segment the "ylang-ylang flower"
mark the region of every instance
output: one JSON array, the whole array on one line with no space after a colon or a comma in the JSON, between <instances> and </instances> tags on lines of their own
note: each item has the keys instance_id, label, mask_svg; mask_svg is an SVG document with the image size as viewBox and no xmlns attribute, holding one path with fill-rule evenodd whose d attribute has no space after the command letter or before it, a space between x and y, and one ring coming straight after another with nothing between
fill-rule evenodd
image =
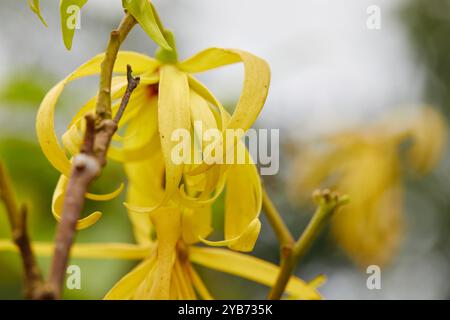
<instances>
[{"instance_id":1,"label":"ylang-ylang flower","mask_svg":"<svg viewBox=\"0 0 450 320\"><path fill-rule=\"evenodd\" d=\"M447 136L447 126L442 116L433 107L425 107L417 110L402 110L379 121L359 129L349 130L328 136L319 142L303 147L296 160L295 178L290 182L290 191L292 198L298 201L300 195L319 186L332 187L349 195L351 200L332 220L332 230L338 242L354 261L363 266L374 264L381 265L388 263L397 251L403 234L404 219L403 212L403 193L404 189L402 176L408 171L416 175L423 175L435 167L443 152Z\"/></svg>"},{"instance_id":2,"label":"ylang-ylang flower","mask_svg":"<svg viewBox=\"0 0 450 320\"><path fill-rule=\"evenodd\" d=\"M126 64L131 65L136 75L140 75L141 83L132 96L119 127L119 133L113 137L114 143L107 154L109 158L124 163L128 174L131 178L129 186L130 190L136 189L135 184L148 191L147 207L142 207L143 202L135 201L131 195L126 205L134 211L150 212L165 206L201 211L209 207L221 193L223 189L227 188L225 223L225 240L217 242L205 241L213 245L225 245L237 250L248 251L252 249L260 230L259 213L261 206L261 188L258 175L253 163L241 165L212 165L204 163L196 165L175 164L171 158L172 150L178 142L171 139L172 131L179 129L187 129L195 136L193 121L201 121L208 128L247 130L254 122L262 107L268 91L270 72L266 61L244 51L230 49L210 48L185 61L178 63L172 53L166 55L162 54L160 60L132 52L119 52L114 69L115 73L124 73ZM84 115L94 110L96 96L89 100L76 114L62 138L62 146L58 141L54 129L54 113L58 98L67 84L78 78L98 73L103 55L99 55L87 62L51 89L42 102L37 118L37 134L42 149L49 160L62 174L55 193L53 204L54 214L58 217L71 164L67 153L72 156L78 152L83 135ZM240 61L244 64L245 76L242 93L233 113L229 114L215 97L193 74ZM119 99L123 94L127 84L125 76L114 76L111 92L113 99ZM224 158L230 145L245 148L237 135L232 142L221 139L213 143L222 147ZM99 218L100 213L96 212L78 223L80 228L89 226ZM155 181L141 180L140 170L151 170L155 177ZM106 200L118 194L114 192L108 195L86 194L89 199ZM155 186L165 186L160 193ZM117 102L112 108L113 112L119 107Z\"/></svg>"}]
</instances>

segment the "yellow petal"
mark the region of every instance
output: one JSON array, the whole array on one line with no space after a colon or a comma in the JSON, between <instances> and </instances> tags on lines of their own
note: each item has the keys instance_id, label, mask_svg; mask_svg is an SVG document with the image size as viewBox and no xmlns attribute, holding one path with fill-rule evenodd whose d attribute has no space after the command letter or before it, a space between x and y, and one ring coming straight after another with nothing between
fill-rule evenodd
<instances>
[{"instance_id":1,"label":"yellow petal","mask_svg":"<svg viewBox=\"0 0 450 320\"><path fill-rule=\"evenodd\" d=\"M84 244L76 243L71 249L71 257L95 259L112 259L135 260L141 260L149 257L151 253L154 249L154 245L139 245L123 243L94 243ZM54 251L54 243L37 242L33 242L32 245L35 254L39 256L51 256ZM2 239L4 240L0 240L0 251L8 251L17 252L17 246L10 240Z\"/></svg>"},{"instance_id":2,"label":"yellow petal","mask_svg":"<svg viewBox=\"0 0 450 320\"><path fill-rule=\"evenodd\" d=\"M150 241L152 232L152 227L148 213L152 210L147 210L144 214L139 210L134 210L134 207L140 208L145 207L154 207L164 199L163 177L164 179L164 161L161 149L154 150L153 156L142 161L125 163L125 170L129 181L128 185L127 202L126 207L128 208L129 216L133 226L134 236L139 243L145 243Z\"/></svg>"},{"instance_id":3,"label":"yellow petal","mask_svg":"<svg viewBox=\"0 0 450 320\"><path fill-rule=\"evenodd\" d=\"M274 285L280 269L275 265L252 256L224 249L211 248L191 247L189 251L189 257L192 262L206 267L212 269L231 274L240 277L271 287ZM286 288L286 292L298 299L321 299L320 295L314 288L309 286L297 277L292 276Z\"/></svg>"},{"instance_id":4,"label":"yellow petal","mask_svg":"<svg viewBox=\"0 0 450 320\"><path fill-rule=\"evenodd\" d=\"M220 114L220 119L216 119L217 127L223 130L228 122L230 117L221 103L204 84L191 75L188 75L188 82L192 92L194 92L206 101L217 108Z\"/></svg>"},{"instance_id":5,"label":"yellow petal","mask_svg":"<svg viewBox=\"0 0 450 320\"><path fill-rule=\"evenodd\" d=\"M61 221L61 217L68 179L65 175L61 175L59 179L53 195L52 202L52 214L59 223ZM86 217L77 221L77 230L81 230L89 227L96 223L101 217L102 213L98 211L92 213ZM122 183L118 189L108 194L100 195L89 193L85 194L87 198L98 201L107 201L112 199L118 196L123 189L124 185Z\"/></svg>"},{"instance_id":6,"label":"yellow petal","mask_svg":"<svg viewBox=\"0 0 450 320\"><path fill-rule=\"evenodd\" d=\"M68 176L70 172L71 163L59 143L55 133L54 122L54 117L55 109L58 99L66 84L81 77L98 74L100 70L100 65L104 57L104 53L95 57L84 64L77 69L67 77L52 88L45 96L39 108L36 121L36 130L39 143L45 155L53 166L64 175ZM114 72L126 73L126 64L131 64L135 73L141 73L146 70L154 68L155 65L159 65L159 62L144 55L132 52L119 52L117 58L114 68Z\"/></svg>"},{"instance_id":7,"label":"yellow petal","mask_svg":"<svg viewBox=\"0 0 450 320\"><path fill-rule=\"evenodd\" d=\"M239 55L234 52L236 50L230 50L219 48L210 48L200 52L184 61L179 63L179 68L184 71L191 73L196 73L205 71L223 66L240 62L242 59Z\"/></svg>"},{"instance_id":8,"label":"yellow petal","mask_svg":"<svg viewBox=\"0 0 450 320\"><path fill-rule=\"evenodd\" d=\"M411 125L410 134L413 142L411 147L408 152L408 156L410 164L418 173L425 174L435 167L439 160L441 159L447 144L448 130L445 118L441 114L431 107L424 107Z\"/></svg>"},{"instance_id":9,"label":"yellow petal","mask_svg":"<svg viewBox=\"0 0 450 320\"><path fill-rule=\"evenodd\" d=\"M246 251L251 251L257 239L260 229L259 214L261 210L262 202L262 191L259 176L255 165L251 164L238 164L230 167L227 176L227 182L225 204L225 239L231 239L237 237L243 238L229 247L232 249ZM241 144L244 149L246 147Z\"/></svg>"},{"instance_id":10,"label":"yellow petal","mask_svg":"<svg viewBox=\"0 0 450 320\"><path fill-rule=\"evenodd\" d=\"M158 122L160 134L161 146L164 155L166 170L165 198L166 200L170 197L177 191L183 172L183 164L175 164L172 159L172 150L179 143L176 141L172 141L171 137L173 132L180 129L190 130L189 91L189 87L186 75L175 67L171 65L161 66L161 71L159 89L158 112Z\"/></svg>"},{"instance_id":11,"label":"yellow petal","mask_svg":"<svg viewBox=\"0 0 450 320\"><path fill-rule=\"evenodd\" d=\"M154 152L156 142L158 126L157 103L157 98L152 96L149 100L144 94L139 100L134 100L129 106L139 110L138 114L128 125L126 132L127 135L133 133L133 139L126 139L121 147L111 146L108 152L108 156L115 161L124 162L138 161L152 156Z\"/></svg>"},{"instance_id":12,"label":"yellow petal","mask_svg":"<svg viewBox=\"0 0 450 320\"><path fill-rule=\"evenodd\" d=\"M211 224L212 215L211 211L211 207L203 207L205 208L191 209L184 209L182 216L182 231L183 239L187 244L191 244L195 243L199 241L199 237L204 238L208 236L212 231Z\"/></svg>"},{"instance_id":13,"label":"yellow petal","mask_svg":"<svg viewBox=\"0 0 450 320\"><path fill-rule=\"evenodd\" d=\"M212 204L222 192L225 185L225 176L226 166L216 166L204 174L195 176L190 174L191 168L195 168L196 165L186 166L184 180L189 188L195 185L196 190L201 191L196 197L191 197L185 194L184 186L180 187L180 192L177 198L181 205L191 208L203 207ZM217 120L208 103L208 101L195 92L191 90L191 119L194 126L194 136L197 141L201 141L202 149L195 142L194 147L195 152L200 153L197 157L200 161L203 157L203 149L211 142L203 141L204 135L201 133L211 129L217 129L218 125ZM210 198L210 194L215 190L214 195ZM201 128L198 127L200 123Z\"/></svg>"},{"instance_id":14,"label":"yellow petal","mask_svg":"<svg viewBox=\"0 0 450 320\"><path fill-rule=\"evenodd\" d=\"M170 296L170 292L171 278L174 264L176 257L176 246L181 234L181 217L180 210L177 208L164 207L153 211L151 215L152 221L156 229L158 239L157 250L157 262L154 281L150 293L150 298L167 300Z\"/></svg>"},{"instance_id":15,"label":"yellow petal","mask_svg":"<svg viewBox=\"0 0 450 320\"><path fill-rule=\"evenodd\" d=\"M109 193L105 194L99 194L87 193L86 192L85 197L91 200L98 201L108 201L113 199L117 197L122 192L124 188L124 184L122 182L117 189Z\"/></svg>"},{"instance_id":16,"label":"yellow petal","mask_svg":"<svg viewBox=\"0 0 450 320\"><path fill-rule=\"evenodd\" d=\"M112 289L105 295L104 300L127 300L133 298L136 290L143 281L150 271L155 262L155 260L151 258L148 258L136 266L133 270L128 273L114 285Z\"/></svg>"},{"instance_id":17,"label":"yellow petal","mask_svg":"<svg viewBox=\"0 0 450 320\"><path fill-rule=\"evenodd\" d=\"M221 246L225 245L234 250L243 251L251 251L259 235L261 225L258 217L261 209L262 201L262 193L260 180L256 168L253 164L239 164L230 166L227 176L227 182L225 204L225 240L215 242L202 239L202 241L210 245ZM241 144L241 149L246 147Z\"/></svg>"},{"instance_id":18,"label":"yellow petal","mask_svg":"<svg viewBox=\"0 0 450 320\"><path fill-rule=\"evenodd\" d=\"M76 114L72 119L68 127L70 128L72 126L76 123L83 119L86 114L90 112L95 113L95 106L97 101L98 95L95 95L88 100L83 106L83 107L78 110ZM123 96L127 85L127 80L126 76L117 76L112 78L111 91L111 97L113 101ZM136 93L139 89L139 87L133 92L134 94L130 97L134 97Z\"/></svg>"},{"instance_id":19,"label":"yellow petal","mask_svg":"<svg viewBox=\"0 0 450 320\"><path fill-rule=\"evenodd\" d=\"M270 69L268 65L264 60L244 51L232 49L210 48L179 64L179 69L192 73L205 71L214 68L242 61L244 65L244 70L245 74L243 87L241 95L228 124L226 128L235 129L240 128L246 130L252 126L263 106L268 93L270 81Z\"/></svg>"}]
</instances>

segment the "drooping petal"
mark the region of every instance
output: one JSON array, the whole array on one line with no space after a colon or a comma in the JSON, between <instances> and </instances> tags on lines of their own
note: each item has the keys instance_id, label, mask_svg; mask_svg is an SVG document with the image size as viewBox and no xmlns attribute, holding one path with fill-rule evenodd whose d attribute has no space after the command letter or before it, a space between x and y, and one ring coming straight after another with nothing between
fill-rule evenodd
<instances>
[{"instance_id":1,"label":"drooping petal","mask_svg":"<svg viewBox=\"0 0 450 320\"><path fill-rule=\"evenodd\" d=\"M179 260L181 259L176 259L176 261L174 265L174 273L176 276L179 287L179 292L182 297L180 297L180 299L189 300L195 300L198 298L197 297L194 290L192 282L189 277L188 273L187 268L183 266L181 261Z\"/></svg>"},{"instance_id":2,"label":"drooping petal","mask_svg":"<svg viewBox=\"0 0 450 320\"><path fill-rule=\"evenodd\" d=\"M61 220L61 215L65 196L65 192L67 185L68 179L62 174L59 179L53 195L52 202L52 214L59 223ZM89 227L96 223L101 217L101 212L96 211L88 215L86 218L78 220L77 225L77 230L81 230Z\"/></svg>"},{"instance_id":3,"label":"drooping petal","mask_svg":"<svg viewBox=\"0 0 450 320\"><path fill-rule=\"evenodd\" d=\"M68 179L65 175L61 175L59 179L53 195L52 202L52 214L59 223L61 220L61 215L67 187ZM101 217L102 213L98 211L95 211L77 222L77 230L81 230L89 227L96 223ZM107 201L112 199L118 196L123 189L124 185L122 183L118 189L108 194L101 195L89 193L85 195L88 199L99 201Z\"/></svg>"},{"instance_id":4,"label":"drooping petal","mask_svg":"<svg viewBox=\"0 0 450 320\"><path fill-rule=\"evenodd\" d=\"M185 171L189 172L191 167L195 167L195 163L200 163L203 159L204 149L212 142L205 139L205 134L210 130L217 130L220 125L207 101L193 90L191 90L190 98L191 112L191 119L193 127L194 138L193 159L193 165L187 167ZM202 192L196 197L198 201L194 198L188 197L185 193L184 188L180 188L181 203L189 207L197 207L212 204L221 193L225 183L224 175L225 171L225 166L217 166L204 174L195 175L185 174L184 180L189 187L196 184L196 189ZM216 189L215 195L211 198L209 196Z\"/></svg>"},{"instance_id":5,"label":"drooping petal","mask_svg":"<svg viewBox=\"0 0 450 320\"><path fill-rule=\"evenodd\" d=\"M225 223L225 241L211 241L200 239L205 243L216 246L227 246L235 250L244 251L251 251L259 234L261 225L258 217L261 209L262 199L261 183L256 168L246 147L241 141L234 141L233 145L235 149L233 155L233 165L218 165L212 166L205 174L210 175L219 168L225 172L226 170L227 183L227 187ZM201 82L190 76L189 79L190 88L207 101L218 108L223 126L227 127L231 117L221 104L214 96ZM199 174L204 171L201 168L202 164L187 174L194 175ZM184 204L192 207L192 201L183 203ZM216 191L222 191L219 183ZM223 182L225 182L224 175L220 175ZM196 201L200 206L203 201ZM244 160L243 164L239 163ZM217 181L212 182L217 184Z\"/></svg>"},{"instance_id":6,"label":"drooping petal","mask_svg":"<svg viewBox=\"0 0 450 320\"><path fill-rule=\"evenodd\" d=\"M71 127L82 119L83 119L86 114L90 112L95 113L95 106L97 101L98 95L95 95L88 100L83 106L83 107L78 110L76 114L72 119L68 127ZM111 92L111 96L112 100L118 99L118 98L123 96L127 85L127 80L125 76L117 76L112 78ZM139 89L139 86L133 93L132 98Z\"/></svg>"},{"instance_id":7,"label":"drooping petal","mask_svg":"<svg viewBox=\"0 0 450 320\"><path fill-rule=\"evenodd\" d=\"M164 159L160 147L154 151L153 156L142 161L125 163L125 170L129 181L127 197L127 206L130 219L132 222L134 235L138 243L147 243L151 240L152 228L149 212L143 213L139 211L133 210L132 206L139 207L154 207L164 199L164 188L163 184L164 178Z\"/></svg>"},{"instance_id":8,"label":"drooping petal","mask_svg":"<svg viewBox=\"0 0 450 320\"><path fill-rule=\"evenodd\" d=\"M179 208L173 207L165 207L153 211L151 215L152 221L156 229L158 239L157 250L157 262L154 279L150 293L150 299L162 299L167 300L170 296L170 292L171 278L176 257L176 246L181 234L181 214Z\"/></svg>"},{"instance_id":9,"label":"drooping petal","mask_svg":"<svg viewBox=\"0 0 450 320\"><path fill-rule=\"evenodd\" d=\"M177 130L190 130L190 113L189 88L186 74L180 71L175 67L171 65L161 66L159 89L158 112L158 121L161 145L164 156L166 168L166 178L165 190L166 194L165 198L166 200L170 197L177 191L183 172L183 163L179 164L174 163L172 156L172 151L178 142L172 140L172 134Z\"/></svg>"},{"instance_id":10,"label":"drooping petal","mask_svg":"<svg viewBox=\"0 0 450 320\"><path fill-rule=\"evenodd\" d=\"M270 69L267 63L262 59L244 51L232 49L211 48L201 52L179 64L179 69L192 73L201 72L222 66L235 63L241 61L244 65L244 70L245 74L243 87L241 95L229 122L226 128L235 129L240 128L246 130L253 124L262 108L266 99L270 82Z\"/></svg>"},{"instance_id":11,"label":"drooping petal","mask_svg":"<svg viewBox=\"0 0 450 320\"><path fill-rule=\"evenodd\" d=\"M157 98L155 97L148 98L144 94L134 101L130 107L138 108L139 112L128 125L126 131L128 135L131 131L133 134L133 139L126 140L121 147L115 146L111 146L108 152L108 156L115 161L124 162L129 162L141 160L152 156L154 151L157 138L158 125L157 102ZM152 139L156 142L151 143Z\"/></svg>"},{"instance_id":12,"label":"drooping petal","mask_svg":"<svg viewBox=\"0 0 450 320\"><path fill-rule=\"evenodd\" d=\"M39 108L36 121L36 130L39 143L45 155L53 166L64 175L69 176L71 164L69 160L59 143L55 133L54 122L54 117L55 109L58 99L66 84L76 79L91 75L98 74L100 70L100 65L104 57L104 53L95 57L84 64L77 69L67 77L52 88L45 96ZM131 64L135 73L142 73L148 69L152 69L156 65L160 65L157 61L144 55L132 52L119 52L117 58L114 68L114 72L125 73L127 64Z\"/></svg>"},{"instance_id":13,"label":"drooping petal","mask_svg":"<svg viewBox=\"0 0 450 320\"><path fill-rule=\"evenodd\" d=\"M252 256L224 249L213 248L191 247L189 253L190 260L194 263L216 270L251 280L269 287L273 286L277 278L279 271L277 266L265 261ZM286 293L299 299L321 299L320 295L314 288L309 286L297 277L292 276L286 288Z\"/></svg>"},{"instance_id":14,"label":"drooping petal","mask_svg":"<svg viewBox=\"0 0 450 320\"><path fill-rule=\"evenodd\" d=\"M247 164L241 164L231 165L227 173L227 180L225 204L225 240L216 242L203 239L201 240L209 245L218 246L227 246L231 249L241 251L251 251L259 235L261 225L259 219L259 215L262 203L262 196L261 183L255 166L252 162ZM248 152L243 144L239 144L241 150Z\"/></svg>"}]
</instances>

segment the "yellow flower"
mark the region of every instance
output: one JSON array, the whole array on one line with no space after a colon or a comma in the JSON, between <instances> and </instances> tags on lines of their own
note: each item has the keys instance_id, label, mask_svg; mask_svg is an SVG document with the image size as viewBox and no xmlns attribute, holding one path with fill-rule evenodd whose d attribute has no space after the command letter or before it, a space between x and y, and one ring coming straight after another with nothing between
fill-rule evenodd
<instances>
[{"instance_id":1,"label":"yellow flower","mask_svg":"<svg viewBox=\"0 0 450 320\"><path fill-rule=\"evenodd\" d=\"M401 160L402 154L400 146L408 147L406 155L410 167L420 174L424 174L433 168L442 155L447 135L447 128L442 116L428 106L415 114L410 111L400 113L364 129L344 132L329 137L315 148L311 147L297 158L296 165L297 178L291 187L293 199L298 199L298 195L306 193L308 189L317 188L319 184L325 184L349 195L352 201L333 217L332 230L339 243L350 256L359 264L363 266L374 264L382 265L390 261L399 246L403 230L403 193Z\"/></svg>"},{"instance_id":2,"label":"yellow flower","mask_svg":"<svg viewBox=\"0 0 450 320\"><path fill-rule=\"evenodd\" d=\"M226 246L236 250L251 251L260 231L259 213L261 208L261 186L256 169L241 141L242 133L233 137L232 141L226 140L224 132L228 129L241 129L243 133L253 124L263 105L268 91L270 75L269 67L265 61L242 50L210 48L182 62L177 62L175 51L160 50L156 59L132 52L119 52L114 68L116 74L124 73L128 63L142 80L132 96L119 127L119 133L114 136L112 145L108 153L109 158L124 163L130 179L130 190L137 184L145 193L141 202L130 197L127 206L133 211L148 213L163 207L179 207L185 212L193 211L205 213L226 186L225 240L216 242L204 240L205 233L195 235L211 245ZM54 130L54 113L58 98L67 84L79 78L99 73L102 54L88 61L52 88L44 98L37 116L37 134L42 150L52 164L62 174L53 199L54 216L59 217L67 178L71 165L67 152L72 156L77 153L82 139L85 114L94 110L96 97L91 98L76 114L62 138L63 146L59 143ZM241 96L235 107L234 112L230 115L210 91L195 78L193 74L243 61L245 74ZM186 129L194 136L198 133L192 123L200 121L207 128L217 128L222 134L216 141L208 143L200 150L192 143L194 152L200 152L203 162L199 164L174 163L171 152L178 143L171 138L173 132L179 129ZM218 164L211 160L213 154L204 151L212 146L223 151L224 159L231 145L245 151L248 160L248 164ZM127 84L126 77L119 75L114 77L111 92L113 100L119 99L123 94ZM79 221L78 229L90 226L98 220L100 213L96 212ZM116 191L106 195L86 194L89 199L107 200L117 195ZM120 104L116 103L112 108L114 113ZM147 175L141 172L152 171Z\"/></svg>"}]
</instances>

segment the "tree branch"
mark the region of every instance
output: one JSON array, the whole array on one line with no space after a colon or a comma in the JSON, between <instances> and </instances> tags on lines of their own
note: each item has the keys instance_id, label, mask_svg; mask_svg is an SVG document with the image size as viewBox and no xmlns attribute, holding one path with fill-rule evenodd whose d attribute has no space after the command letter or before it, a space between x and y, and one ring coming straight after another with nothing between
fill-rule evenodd
<instances>
[{"instance_id":1,"label":"tree branch","mask_svg":"<svg viewBox=\"0 0 450 320\"><path fill-rule=\"evenodd\" d=\"M46 299L59 299L61 296L65 274L72 244L73 244L76 232L76 225L85 201L85 195L91 182L100 175L102 167L105 166L107 153L112 137L116 131L121 117L133 91L139 83L139 78L133 78L131 67L127 65L127 73L128 85L119 110L115 118L111 120L111 86L113 67L121 44L136 22L132 16L127 14L122 21L117 30L113 30L101 67L99 91L96 107L96 118L92 115L86 115L86 129L83 144L78 155L73 158L71 174L67 186L62 212L62 217L57 229L54 255L52 261L49 278L45 291L41 298Z\"/></svg>"},{"instance_id":2,"label":"tree branch","mask_svg":"<svg viewBox=\"0 0 450 320\"><path fill-rule=\"evenodd\" d=\"M12 189L12 185L6 171L1 162L0 163L0 199L4 202L8 217L12 233L12 237L14 242L18 248L21 255L24 271L25 298L30 299L35 298L38 291L42 284L42 277L32 249L27 229L27 207L23 203L20 207L17 203Z\"/></svg>"}]
</instances>

